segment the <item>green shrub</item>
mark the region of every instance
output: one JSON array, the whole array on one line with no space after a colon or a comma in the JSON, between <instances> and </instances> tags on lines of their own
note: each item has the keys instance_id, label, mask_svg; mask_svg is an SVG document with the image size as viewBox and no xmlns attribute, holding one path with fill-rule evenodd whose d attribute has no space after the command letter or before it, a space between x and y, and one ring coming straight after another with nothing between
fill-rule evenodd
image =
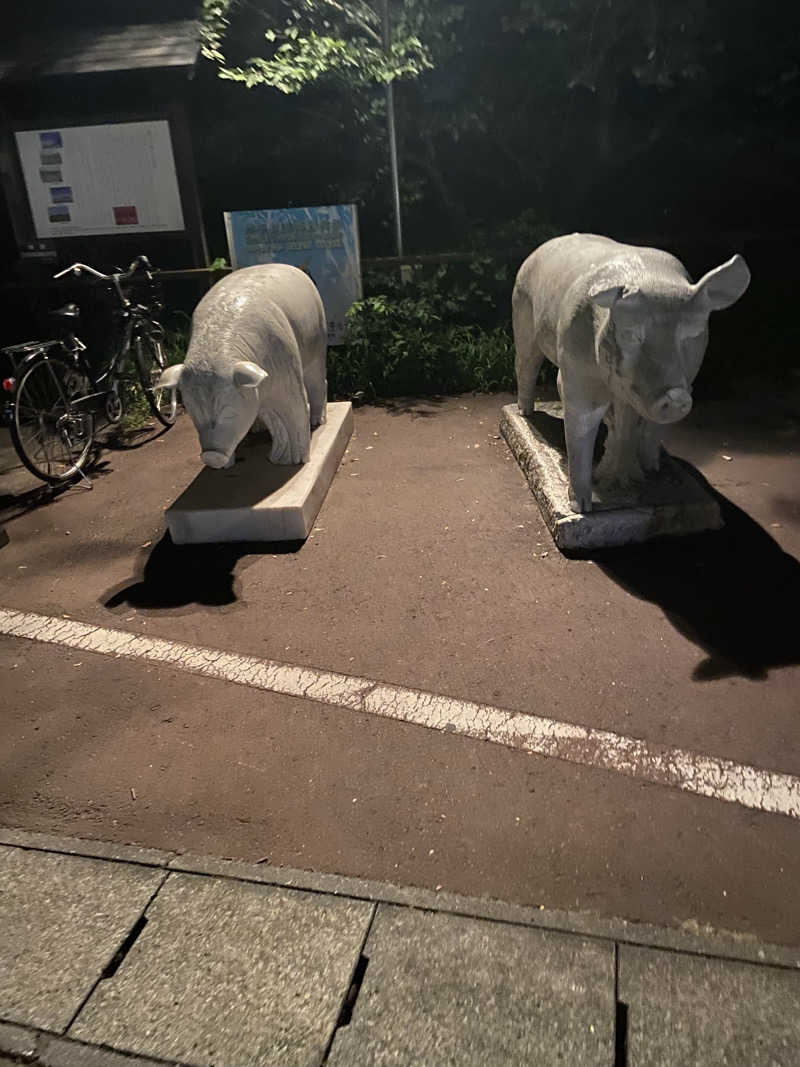
<instances>
[{"instance_id":1,"label":"green shrub","mask_svg":"<svg viewBox=\"0 0 800 1067\"><path fill-rule=\"evenodd\" d=\"M123 389L123 398L124 412L120 421L112 430L118 434L123 436L143 428L148 425L154 419L143 389L137 382L125 382Z\"/></svg>"},{"instance_id":2,"label":"green shrub","mask_svg":"<svg viewBox=\"0 0 800 1067\"><path fill-rule=\"evenodd\" d=\"M189 342L191 327L191 318L183 312L175 312L172 316L172 323L167 325L163 345L163 349L166 359L167 366L183 362Z\"/></svg>"},{"instance_id":3,"label":"green shrub","mask_svg":"<svg viewBox=\"0 0 800 1067\"><path fill-rule=\"evenodd\" d=\"M513 343L508 328L499 327L489 330L481 326L456 324L443 321L427 300L404 299L397 301L372 296L354 306L348 317L347 344L328 351L329 390L331 395L360 396L370 399L403 395L447 394L468 391L491 391L512 388L514 379Z\"/></svg>"},{"instance_id":4,"label":"green shrub","mask_svg":"<svg viewBox=\"0 0 800 1067\"><path fill-rule=\"evenodd\" d=\"M142 387L135 379L138 375L132 358L127 371L126 379L122 384L122 395L124 411L123 417L114 429L117 435L124 436L144 428L155 420ZM167 366L182 362L188 346L190 327L188 316L180 315L174 324L167 328L162 346Z\"/></svg>"},{"instance_id":5,"label":"green shrub","mask_svg":"<svg viewBox=\"0 0 800 1067\"><path fill-rule=\"evenodd\" d=\"M508 266L483 257L469 263L407 270L403 281L398 271L365 276L366 298L352 306L348 315L346 344L328 351L329 394L367 399L405 395L449 394L468 391L496 391L514 389L514 350L510 327L510 300L513 275Z\"/></svg>"}]
</instances>

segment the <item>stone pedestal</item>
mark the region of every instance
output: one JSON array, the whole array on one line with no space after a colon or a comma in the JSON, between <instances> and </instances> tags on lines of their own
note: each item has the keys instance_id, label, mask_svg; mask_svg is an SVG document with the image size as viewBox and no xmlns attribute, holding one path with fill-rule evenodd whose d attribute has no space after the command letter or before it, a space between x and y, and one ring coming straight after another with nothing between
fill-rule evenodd
<instances>
[{"instance_id":1,"label":"stone pedestal","mask_svg":"<svg viewBox=\"0 0 800 1067\"><path fill-rule=\"evenodd\" d=\"M302 540L308 536L337 469L353 430L352 404L332 403L327 406L327 421L312 433L310 462L300 465L277 465L269 462L269 441L257 436L245 439L237 451L237 462L229 471L204 467L191 484L165 512L172 540L177 544L217 542Z\"/></svg>"},{"instance_id":2,"label":"stone pedestal","mask_svg":"<svg viewBox=\"0 0 800 1067\"><path fill-rule=\"evenodd\" d=\"M560 403L539 404L532 418L521 416L515 403L502 408L500 430L523 471L540 507L542 515L558 548L567 553L576 553L640 542L661 536L686 534L722 528L723 523L718 503L685 468L666 453L662 453L661 470L633 489L594 490L592 512L584 514L572 512L569 503L566 453Z\"/></svg>"}]
</instances>

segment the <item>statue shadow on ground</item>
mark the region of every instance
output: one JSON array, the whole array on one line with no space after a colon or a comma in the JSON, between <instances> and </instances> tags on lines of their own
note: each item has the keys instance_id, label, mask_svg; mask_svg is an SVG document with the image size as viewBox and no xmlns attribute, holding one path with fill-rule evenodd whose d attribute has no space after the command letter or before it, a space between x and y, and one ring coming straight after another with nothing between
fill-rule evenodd
<instances>
[{"instance_id":1,"label":"statue shadow on ground","mask_svg":"<svg viewBox=\"0 0 800 1067\"><path fill-rule=\"evenodd\" d=\"M800 664L800 562L782 550L775 540L742 510L712 488L692 464L676 460L717 499L725 524L723 529L591 553L591 557L606 574L634 596L658 604L678 631L705 651L706 657L693 671L694 681L707 681L738 675L757 680L766 679L769 669Z\"/></svg>"},{"instance_id":2,"label":"statue shadow on ground","mask_svg":"<svg viewBox=\"0 0 800 1067\"><path fill-rule=\"evenodd\" d=\"M110 610L126 607L154 610L166 610L202 606L220 607L237 603L238 597L235 570L244 557L295 553L302 547L304 541L218 543L175 545L168 531L149 552L144 562L141 579L116 587L100 601Z\"/></svg>"}]
</instances>

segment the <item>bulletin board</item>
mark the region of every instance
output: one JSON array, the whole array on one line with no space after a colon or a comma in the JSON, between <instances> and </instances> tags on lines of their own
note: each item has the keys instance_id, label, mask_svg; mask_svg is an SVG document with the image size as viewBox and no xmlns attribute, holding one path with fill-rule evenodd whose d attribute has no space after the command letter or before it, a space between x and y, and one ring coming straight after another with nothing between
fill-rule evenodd
<instances>
[{"instance_id":1,"label":"bulletin board","mask_svg":"<svg viewBox=\"0 0 800 1067\"><path fill-rule=\"evenodd\" d=\"M98 235L113 235L125 232L176 232L185 230L181 201L168 120L54 128L17 132L15 136L35 229L36 237L44 239Z\"/></svg>"}]
</instances>

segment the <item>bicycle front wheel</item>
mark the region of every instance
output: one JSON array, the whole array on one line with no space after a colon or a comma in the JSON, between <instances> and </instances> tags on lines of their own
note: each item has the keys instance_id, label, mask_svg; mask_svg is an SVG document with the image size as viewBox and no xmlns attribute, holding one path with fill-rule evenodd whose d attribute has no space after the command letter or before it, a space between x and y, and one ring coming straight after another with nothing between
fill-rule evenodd
<instances>
[{"instance_id":1,"label":"bicycle front wheel","mask_svg":"<svg viewBox=\"0 0 800 1067\"><path fill-rule=\"evenodd\" d=\"M93 444L94 426L92 415L78 410L71 400L68 385L70 370L64 362L56 359L47 359L35 363L23 374L16 391L14 413L11 425L12 441L20 458L27 469L38 478L51 484L65 483L75 477L85 464Z\"/></svg>"},{"instance_id":2,"label":"bicycle front wheel","mask_svg":"<svg viewBox=\"0 0 800 1067\"><path fill-rule=\"evenodd\" d=\"M135 339L136 364L140 380L151 411L164 426L168 427L174 424L177 413L177 398L175 389L158 388L158 380L167 365L161 342L148 334Z\"/></svg>"}]
</instances>

